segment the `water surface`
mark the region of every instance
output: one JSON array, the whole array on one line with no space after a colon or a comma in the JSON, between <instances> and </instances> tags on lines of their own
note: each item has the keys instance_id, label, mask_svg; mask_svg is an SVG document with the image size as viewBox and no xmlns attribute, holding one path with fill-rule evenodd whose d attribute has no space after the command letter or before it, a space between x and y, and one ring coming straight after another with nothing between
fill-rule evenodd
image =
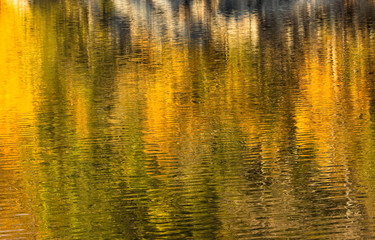
<instances>
[{"instance_id":1,"label":"water surface","mask_svg":"<svg viewBox=\"0 0 375 240\"><path fill-rule=\"evenodd\" d=\"M269 239L273 238L322 239L368 239L375 236L375 2L368 0L180 0L0 0L0 238L9 239Z\"/></svg>"}]
</instances>

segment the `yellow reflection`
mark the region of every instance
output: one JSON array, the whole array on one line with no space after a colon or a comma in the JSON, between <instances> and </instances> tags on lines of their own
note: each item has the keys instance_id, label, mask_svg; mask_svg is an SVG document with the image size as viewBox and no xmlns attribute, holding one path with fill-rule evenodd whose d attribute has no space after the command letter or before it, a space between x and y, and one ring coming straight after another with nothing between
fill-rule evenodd
<instances>
[{"instance_id":1,"label":"yellow reflection","mask_svg":"<svg viewBox=\"0 0 375 240\"><path fill-rule=\"evenodd\" d=\"M21 166L21 161L24 156L30 153L30 146L35 145L34 130L34 111L33 102L36 89L37 80L41 75L39 44L37 38L38 32L32 22L32 16L27 1L0 1L0 27L1 31L0 38L0 87L0 115L1 145L0 149L1 155L1 183L2 206L7 205L1 210L0 227L0 237L10 238L15 237L21 237L34 238L36 231L36 219L29 203L30 197L32 190L25 186L24 177Z\"/></svg>"}]
</instances>

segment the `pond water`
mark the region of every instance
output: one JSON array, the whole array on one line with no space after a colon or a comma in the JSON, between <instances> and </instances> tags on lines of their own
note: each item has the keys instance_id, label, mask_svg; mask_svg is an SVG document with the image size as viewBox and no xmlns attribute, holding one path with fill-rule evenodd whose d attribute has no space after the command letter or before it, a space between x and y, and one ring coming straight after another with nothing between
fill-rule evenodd
<instances>
[{"instance_id":1,"label":"pond water","mask_svg":"<svg viewBox=\"0 0 375 240\"><path fill-rule=\"evenodd\" d=\"M375 2L367 0L94 0L0 0L0 238L9 239L281 239L367 239L375 236Z\"/></svg>"}]
</instances>

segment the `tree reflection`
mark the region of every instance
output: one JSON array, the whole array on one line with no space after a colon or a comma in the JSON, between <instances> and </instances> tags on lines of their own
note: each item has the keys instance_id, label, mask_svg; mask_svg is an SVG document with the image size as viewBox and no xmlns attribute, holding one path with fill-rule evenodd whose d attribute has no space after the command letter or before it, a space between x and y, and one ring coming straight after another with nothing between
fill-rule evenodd
<instances>
[{"instance_id":1,"label":"tree reflection","mask_svg":"<svg viewBox=\"0 0 375 240\"><path fill-rule=\"evenodd\" d=\"M2 140L1 150L7 160L0 168L14 167L0 179L0 190L7 191L3 182L13 177L22 182L22 191L5 199L20 198L20 204L4 212L9 216L20 211L20 206L30 206L29 234L49 238L181 238L208 239L219 238L324 237L365 238L372 235L373 201L372 180L373 172L373 99L374 85L372 81L374 56L373 3L361 1L179 1L158 0L148 1L48 1L41 0L30 3L1 1L0 25L4 31L0 48L0 72L12 81L2 80L1 112ZM25 172L25 176L18 175L17 171Z\"/></svg>"}]
</instances>

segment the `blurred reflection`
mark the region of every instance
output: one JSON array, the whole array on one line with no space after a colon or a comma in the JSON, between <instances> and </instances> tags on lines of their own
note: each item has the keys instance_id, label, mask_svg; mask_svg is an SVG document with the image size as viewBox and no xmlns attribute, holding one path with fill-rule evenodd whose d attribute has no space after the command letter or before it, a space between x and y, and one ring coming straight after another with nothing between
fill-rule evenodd
<instances>
[{"instance_id":1,"label":"blurred reflection","mask_svg":"<svg viewBox=\"0 0 375 240\"><path fill-rule=\"evenodd\" d=\"M42 0L26 1L0 0L0 72L2 76L0 93L0 173L0 238L61 238L94 239L98 238L151 239L167 238L186 239L240 239L284 237L319 238L368 238L374 235L375 198L374 185L375 168L374 117L375 10L372 1L302 1L157 0L53 1Z\"/></svg>"}]
</instances>

